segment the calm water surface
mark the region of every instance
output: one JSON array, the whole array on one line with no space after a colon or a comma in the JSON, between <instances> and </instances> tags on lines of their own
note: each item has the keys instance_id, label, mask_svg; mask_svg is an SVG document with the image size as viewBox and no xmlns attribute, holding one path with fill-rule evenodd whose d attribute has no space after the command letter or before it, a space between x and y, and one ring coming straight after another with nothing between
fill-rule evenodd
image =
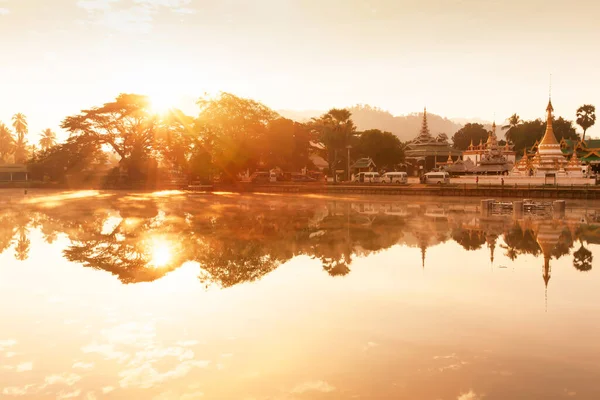
<instances>
[{"instance_id":1,"label":"calm water surface","mask_svg":"<svg viewBox=\"0 0 600 400\"><path fill-rule=\"evenodd\" d=\"M435 399L600 399L600 214L600 204L572 204L563 219L541 214L515 219L511 215L482 217L475 202L377 198L328 198L221 194L193 196L181 193L127 194L88 192L40 192L27 195L0 194L0 398L70 399Z\"/></svg>"}]
</instances>

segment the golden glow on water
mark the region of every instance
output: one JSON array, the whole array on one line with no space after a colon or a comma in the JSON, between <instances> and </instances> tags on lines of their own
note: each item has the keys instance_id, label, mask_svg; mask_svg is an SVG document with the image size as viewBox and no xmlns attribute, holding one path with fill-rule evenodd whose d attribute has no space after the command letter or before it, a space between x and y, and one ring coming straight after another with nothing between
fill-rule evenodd
<instances>
[{"instance_id":1,"label":"golden glow on water","mask_svg":"<svg viewBox=\"0 0 600 400\"><path fill-rule=\"evenodd\" d=\"M81 199L93 197L107 197L112 195L110 194L102 194L96 190L84 190L86 191L67 192L57 193L59 194L36 196L31 196L24 199L23 202L25 204L37 204L49 206L53 206L57 205L66 200Z\"/></svg>"},{"instance_id":2,"label":"golden glow on water","mask_svg":"<svg viewBox=\"0 0 600 400\"><path fill-rule=\"evenodd\" d=\"M160 237L153 237L150 241L149 247L150 249L150 260L149 265L155 268L160 268L164 267L169 264L172 260L173 256L172 251L172 243L168 240L164 238Z\"/></svg>"},{"instance_id":3,"label":"golden glow on water","mask_svg":"<svg viewBox=\"0 0 600 400\"><path fill-rule=\"evenodd\" d=\"M364 198L348 202L334 198L312 199L305 196L210 196L203 199L162 197L141 199L118 194L108 199L84 198L62 206L27 205L6 201L0 215L0 302L9 307L0 307L0 398L269 399L446 399L450 400L599 398L600 326L600 263L600 206L590 203L570 209L564 219L481 216L475 203L394 199Z\"/></svg>"}]
</instances>

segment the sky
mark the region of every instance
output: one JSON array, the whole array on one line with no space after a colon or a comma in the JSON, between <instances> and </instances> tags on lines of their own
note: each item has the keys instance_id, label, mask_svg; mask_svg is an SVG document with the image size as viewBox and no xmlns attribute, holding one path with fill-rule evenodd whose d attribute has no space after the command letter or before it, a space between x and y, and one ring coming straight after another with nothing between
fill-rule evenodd
<instances>
[{"instance_id":1,"label":"sky","mask_svg":"<svg viewBox=\"0 0 600 400\"><path fill-rule=\"evenodd\" d=\"M110 101L122 92L149 94L157 104L172 104L192 114L196 112L194 101L205 93L224 91L259 100L274 109L318 110L362 104L377 106L398 115L421 111L425 105L429 112L444 116L502 121L515 112L525 119L544 117L552 74L552 100L556 114L574 120L576 109L583 104L600 105L600 52L596 49L600 31L596 18L600 13L600 2L572 0L292 0L0 0L0 121L7 123L16 111L27 114L33 140L43 128L53 128L65 139L59 128L62 118ZM600 136L598 125L587 132L593 136Z\"/></svg>"}]
</instances>

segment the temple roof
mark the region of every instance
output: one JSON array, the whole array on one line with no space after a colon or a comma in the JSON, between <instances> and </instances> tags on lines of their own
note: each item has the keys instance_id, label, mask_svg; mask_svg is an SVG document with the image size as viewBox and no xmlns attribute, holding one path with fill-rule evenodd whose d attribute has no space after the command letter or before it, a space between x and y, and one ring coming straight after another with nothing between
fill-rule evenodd
<instances>
[{"instance_id":1,"label":"temple roof","mask_svg":"<svg viewBox=\"0 0 600 400\"><path fill-rule=\"evenodd\" d=\"M353 168L358 168L356 169L368 168L372 166L374 167L376 166L374 162L371 158L360 158L350 167Z\"/></svg>"},{"instance_id":2,"label":"temple roof","mask_svg":"<svg viewBox=\"0 0 600 400\"><path fill-rule=\"evenodd\" d=\"M415 146L407 146L407 150L405 150L406 157L410 158L418 156L436 156L443 157L449 154L457 157L462 155L462 151L452 148L448 144L440 143L439 145L433 144L427 144Z\"/></svg>"},{"instance_id":3,"label":"temple roof","mask_svg":"<svg viewBox=\"0 0 600 400\"><path fill-rule=\"evenodd\" d=\"M434 142L435 140L430 133L427 122L427 115L426 108L424 108L423 118L421 130L420 131L416 138L412 141L412 143L417 144L425 143Z\"/></svg>"}]
</instances>

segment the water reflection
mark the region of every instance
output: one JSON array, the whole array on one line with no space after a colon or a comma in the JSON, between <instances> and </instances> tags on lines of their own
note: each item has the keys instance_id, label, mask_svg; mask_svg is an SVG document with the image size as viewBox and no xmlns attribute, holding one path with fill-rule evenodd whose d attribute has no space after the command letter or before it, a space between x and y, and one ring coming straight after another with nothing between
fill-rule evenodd
<instances>
[{"instance_id":1,"label":"water reflection","mask_svg":"<svg viewBox=\"0 0 600 400\"><path fill-rule=\"evenodd\" d=\"M192 196L175 192L155 194L88 193L84 196L57 193L47 203L42 196L2 198L0 218L0 292L3 303L20 305L0 308L3 329L0 338L0 396L28 398L300 399L339 398L475 399L480 398L598 398L600 348L596 344L598 303L598 273L592 254L600 240L598 210L573 204L563 218L531 215L521 218L481 214L477 203L376 199L369 200L280 196L244 196L236 195ZM549 312L544 312L544 290L551 287Z\"/></svg>"},{"instance_id":2,"label":"water reflection","mask_svg":"<svg viewBox=\"0 0 600 400\"><path fill-rule=\"evenodd\" d=\"M545 215L516 219L509 216L482 216L476 204L443 203L439 204L380 201L340 201L333 199L268 198L231 196L191 197L176 192L160 195L128 195L106 194L94 196L52 195L50 204L41 198L13 199L5 201L4 210L0 215L0 253L13 248L15 260L26 260L31 250L30 232L38 229L49 245L63 234L70 240L63 252L65 259L90 268L109 272L125 283L147 282L158 279L189 261L199 263L202 271L199 278L203 283L227 287L259 279L295 256L307 255L321 262L323 270L333 277L346 275L351 272L353 260L396 245L420 248L422 267L426 268L428 248L450 241L457 242L466 252L488 247L492 266L498 247L512 262L524 255L543 256L542 276L547 286L551 273L551 260L572 256L572 264L579 271L589 271L592 267L593 254L586 247L587 243L598 243L600 224L595 222L596 211L583 208L570 208L564 218L550 219Z\"/></svg>"}]
</instances>

